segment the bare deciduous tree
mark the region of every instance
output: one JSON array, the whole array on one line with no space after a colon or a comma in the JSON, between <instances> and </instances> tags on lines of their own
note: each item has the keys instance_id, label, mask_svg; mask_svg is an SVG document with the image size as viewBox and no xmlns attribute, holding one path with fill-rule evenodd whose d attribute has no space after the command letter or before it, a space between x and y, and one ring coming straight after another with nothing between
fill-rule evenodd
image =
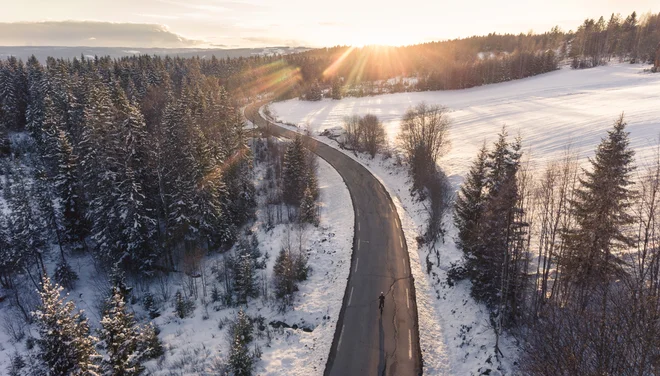
<instances>
[{"instance_id":1,"label":"bare deciduous tree","mask_svg":"<svg viewBox=\"0 0 660 376\"><path fill-rule=\"evenodd\" d=\"M360 132L362 136L365 151L369 153L372 158L379 152L385 142L385 131L382 123L377 116L371 114L367 114L360 119L359 124Z\"/></svg>"},{"instance_id":2,"label":"bare deciduous tree","mask_svg":"<svg viewBox=\"0 0 660 376\"><path fill-rule=\"evenodd\" d=\"M450 121L447 115L448 110L444 107L435 105L428 105L423 102L416 106L408 109L403 118L401 124L401 129L399 135L399 141L400 145L410 160L419 158L431 162L436 162L448 149L449 145L448 132Z\"/></svg>"}]
</instances>

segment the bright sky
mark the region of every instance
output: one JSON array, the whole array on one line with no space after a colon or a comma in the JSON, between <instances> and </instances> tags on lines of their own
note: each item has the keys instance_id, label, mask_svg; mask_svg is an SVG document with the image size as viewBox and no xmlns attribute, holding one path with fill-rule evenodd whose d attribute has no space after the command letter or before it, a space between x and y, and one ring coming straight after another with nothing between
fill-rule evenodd
<instances>
[{"instance_id":1,"label":"bright sky","mask_svg":"<svg viewBox=\"0 0 660 376\"><path fill-rule=\"evenodd\" d=\"M313 0L237 0L233 1L219 0L0 0L0 23L52 21L94 21L165 25L168 31L188 39L202 41L205 46L216 45L226 47L251 47L281 45L318 47L345 44L383 44L398 45L485 34L494 31L500 33L517 33L531 30L542 32L557 24L565 30L574 28L586 17L609 16L612 12L626 15L636 10L639 14L659 10L657 0L473 0L331 0L322 2ZM5 36L1 43L25 44L28 36ZM67 33L86 33L78 36L93 41L97 39L93 31L74 29ZM16 43L6 40L16 38ZM155 45L146 47L169 47Z\"/></svg>"}]
</instances>

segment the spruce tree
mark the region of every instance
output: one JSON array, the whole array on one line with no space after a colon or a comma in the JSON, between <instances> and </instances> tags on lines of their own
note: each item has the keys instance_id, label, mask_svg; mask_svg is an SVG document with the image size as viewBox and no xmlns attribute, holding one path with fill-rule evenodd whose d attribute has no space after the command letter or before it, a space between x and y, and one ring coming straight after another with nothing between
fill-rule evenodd
<instances>
[{"instance_id":1,"label":"spruce tree","mask_svg":"<svg viewBox=\"0 0 660 376\"><path fill-rule=\"evenodd\" d=\"M95 349L96 338L90 335L88 321L80 311L74 314L75 306L72 301L65 301L60 295L62 290L60 286L52 284L47 276L44 276L40 294L42 302L41 307L33 313L37 322L39 337L37 344L39 348L39 357L47 366L51 375L99 375L98 361L100 357Z\"/></svg>"},{"instance_id":2,"label":"spruce tree","mask_svg":"<svg viewBox=\"0 0 660 376\"><path fill-rule=\"evenodd\" d=\"M234 287L238 304L247 304L249 298L257 296L258 292L256 280L256 274L255 261L248 250L240 248L235 261L235 280Z\"/></svg>"},{"instance_id":3,"label":"spruce tree","mask_svg":"<svg viewBox=\"0 0 660 376\"><path fill-rule=\"evenodd\" d=\"M480 227L483 215L485 201L486 167L487 149L484 143L476 159L473 163L466 179L461 187L455 203L454 222L458 230L458 247L464 252L466 259L472 258L476 246L480 240Z\"/></svg>"},{"instance_id":4,"label":"spruce tree","mask_svg":"<svg viewBox=\"0 0 660 376\"><path fill-rule=\"evenodd\" d=\"M299 206L303 196L306 186L305 182L306 172L306 162L307 158L302 139L299 135L293 141L287 148L285 152L282 177L284 201L290 205Z\"/></svg>"},{"instance_id":5,"label":"spruce tree","mask_svg":"<svg viewBox=\"0 0 660 376\"><path fill-rule=\"evenodd\" d=\"M146 134L146 128L144 118L135 105L131 104L120 87L115 85L112 99L117 110L117 117L116 122L120 124L119 134L124 143L119 145L118 157L122 159L118 166L112 211L117 214L111 224L119 229L118 240L121 249L116 251L113 260L122 261L125 266L129 266L133 269L150 272L157 256L154 251L154 240L157 220L153 209L147 207L144 187L146 182L148 162Z\"/></svg>"},{"instance_id":6,"label":"spruce tree","mask_svg":"<svg viewBox=\"0 0 660 376\"><path fill-rule=\"evenodd\" d=\"M477 300L485 303L491 310L497 328L512 325L518 316L524 290L525 242L525 231L527 224L522 221L524 213L520 203L517 176L521 155L520 138L511 143L507 139L507 132L503 129L489 154L484 147L472 167L465 184L462 188L456 206L455 221L459 230L458 243L466 255L466 272L472 283L472 294Z\"/></svg>"},{"instance_id":7,"label":"spruce tree","mask_svg":"<svg viewBox=\"0 0 660 376\"><path fill-rule=\"evenodd\" d=\"M27 180L24 175L26 170L17 164L12 171L9 178L11 180L10 191L8 198L8 205L11 211L9 226L11 233L11 237L12 251L8 261L16 268L23 269L36 267L38 273L44 269L43 258L43 253L46 249L46 239L43 229L45 226L42 215L39 211L37 205L33 205L32 200L34 196L34 187Z\"/></svg>"},{"instance_id":8,"label":"spruce tree","mask_svg":"<svg viewBox=\"0 0 660 376\"><path fill-rule=\"evenodd\" d=\"M236 376L251 376L254 364L254 359L251 353L250 353L248 345L252 340L252 326L247 316L242 309L237 314L237 321L233 328L233 332L231 337L230 350L228 362L232 374Z\"/></svg>"},{"instance_id":9,"label":"spruce tree","mask_svg":"<svg viewBox=\"0 0 660 376\"><path fill-rule=\"evenodd\" d=\"M141 340L141 332L132 314L127 311L126 303L120 288L113 287L111 296L107 304L107 309L100 323L101 327L99 337L102 342L102 346L106 353L102 363L103 372L107 375L118 376L134 376L140 374L145 370L141 363L143 359Z\"/></svg>"},{"instance_id":10,"label":"spruce tree","mask_svg":"<svg viewBox=\"0 0 660 376\"><path fill-rule=\"evenodd\" d=\"M623 272L621 268L623 261L616 252L633 245L633 239L625 233L625 228L634 221L628 211L635 193L633 189L632 173L635 168L633 163L634 151L630 149L628 134L625 130L626 123L622 114L615 123L613 128L598 146L595 157L590 159L591 169L584 171L584 177L580 179L580 185L575 194L576 198L572 203L573 213L576 223L576 227L565 235L569 252L562 262L562 272L568 280L572 281L584 294L588 294L588 287L605 283Z\"/></svg>"}]
</instances>

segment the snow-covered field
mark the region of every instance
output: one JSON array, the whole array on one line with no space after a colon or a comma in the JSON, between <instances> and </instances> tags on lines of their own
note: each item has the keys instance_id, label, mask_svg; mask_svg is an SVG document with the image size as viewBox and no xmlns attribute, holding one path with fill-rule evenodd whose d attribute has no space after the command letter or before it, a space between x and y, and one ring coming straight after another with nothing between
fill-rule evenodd
<instances>
[{"instance_id":1,"label":"snow-covered field","mask_svg":"<svg viewBox=\"0 0 660 376\"><path fill-rule=\"evenodd\" d=\"M655 154L660 128L660 75L647 74L640 65L621 64L579 71L565 69L544 75L516 81L457 91L403 93L362 98L346 98L338 101L328 100L309 102L294 100L272 104L269 110L282 123L297 125L300 131L311 128L315 136L325 129L341 126L344 115L375 113L384 122L390 143L394 146L401 117L409 107L423 101L448 107L452 123L450 134L452 149L440 162L457 190L484 140L490 146L504 124L512 135L519 133L523 138L524 147L535 166L544 167L547 162L561 159L568 146L579 153L584 163L621 112L625 112L633 148L637 151L637 163L641 166ZM495 335L489 325L487 310L470 297L468 280L451 287L446 284L446 273L451 263L461 259L462 254L454 244L455 228L450 227L444 243L439 243L440 259L431 254L431 260L434 264L430 275L426 274L427 247L418 248L414 238L422 232L428 215L423 205L415 200L409 193L410 186L405 169L392 161L347 153L363 164L382 181L393 197L405 232L416 287L421 341L425 375L478 375L491 368L491 375L512 373L518 350L509 337L500 340L504 357L498 365L493 350ZM314 137L337 148L337 143L322 136Z\"/></svg>"},{"instance_id":2,"label":"snow-covered field","mask_svg":"<svg viewBox=\"0 0 660 376\"><path fill-rule=\"evenodd\" d=\"M383 121L390 141L395 142L401 117L409 107L423 101L448 107L452 121L450 134L452 149L440 163L448 175L464 176L472 159L484 141L491 143L504 124L511 135L521 134L525 151L531 151L532 159L538 162L559 159L568 144L585 156L592 155L595 147L618 116L624 111L631 137L632 147L637 151L638 163L651 155L660 132L660 75L643 72L648 66L625 64L617 64L584 70L565 69L538 76L504 83L453 91L403 93L337 100L325 99L319 102L292 100L271 104L271 111L284 122L302 125L310 123L314 131L340 126L345 115L374 113Z\"/></svg>"}]
</instances>

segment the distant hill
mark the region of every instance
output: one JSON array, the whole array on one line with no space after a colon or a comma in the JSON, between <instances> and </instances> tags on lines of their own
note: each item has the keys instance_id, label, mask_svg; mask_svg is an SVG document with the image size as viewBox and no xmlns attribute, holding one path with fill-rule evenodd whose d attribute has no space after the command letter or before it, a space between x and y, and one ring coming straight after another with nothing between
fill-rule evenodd
<instances>
[{"instance_id":1,"label":"distant hill","mask_svg":"<svg viewBox=\"0 0 660 376\"><path fill-rule=\"evenodd\" d=\"M182 48L133 48L111 47L79 47L57 46L0 46L0 60L10 56L15 56L24 60L34 55L41 61L45 61L46 58L50 56L57 58L70 58L79 57L84 54L86 57L103 56L109 56L113 58L135 55L158 55L162 56L166 55L184 57L186 58L198 56L205 59L209 59L214 55L218 58L228 58L247 57L257 55L287 54L301 52L309 50L309 48L303 47L276 47L254 48L222 49Z\"/></svg>"}]
</instances>

